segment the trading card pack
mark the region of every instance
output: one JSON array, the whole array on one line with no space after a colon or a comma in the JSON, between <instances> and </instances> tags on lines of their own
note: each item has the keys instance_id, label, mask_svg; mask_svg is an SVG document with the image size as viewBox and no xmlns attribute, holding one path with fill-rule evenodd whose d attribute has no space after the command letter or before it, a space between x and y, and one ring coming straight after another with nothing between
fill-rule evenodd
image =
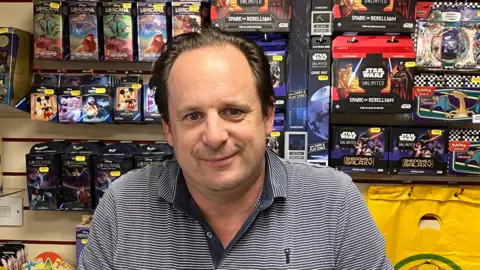
<instances>
[{"instance_id":1,"label":"trading card pack","mask_svg":"<svg viewBox=\"0 0 480 270\"><path fill-rule=\"evenodd\" d=\"M138 3L137 21L138 29L138 46L139 54L138 52L139 61L151 62L155 61L161 52L168 38L167 13L167 7L166 3Z\"/></svg>"},{"instance_id":2,"label":"trading card pack","mask_svg":"<svg viewBox=\"0 0 480 270\"><path fill-rule=\"evenodd\" d=\"M400 127L392 127L390 135L389 168L389 173L398 174L415 174L438 175L442 175L447 173L447 161L448 157L447 144L447 129L416 128Z\"/></svg>"},{"instance_id":3,"label":"trading card pack","mask_svg":"<svg viewBox=\"0 0 480 270\"><path fill-rule=\"evenodd\" d=\"M82 77L80 76L62 76L61 79L60 86L58 89L58 121L62 123L72 123L81 122L82 118L82 87L81 89Z\"/></svg>"},{"instance_id":4,"label":"trading card pack","mask_svg":"<svg viewBox=\"0 0 480 270\"><path fill-rule=\"evenodd\" d=\"M97 2L85 2L79 3L69 2L68 7L69 42L69 53L70 60L80 60L95 61L99 60L98 32L99 28L97 20L98 13Z\"/></svg>"},{"instance_id":5,"label":"trading card pack","mask_svg":"<svg viewBox=\"0 0 480 270\"><path fill-rule=\"evenodd\" d=\"M120 84L115 86L114 99L114 103L115 105L113 115L114 113L113 120L116 122L142 122L141 105L140 99L142 91L142 85L138 77L127 77L134 80L124 81Z\"/></svg>"},{"instance_id":6,"label":"trading card pack","mask_svg":"<svg viewBox=\"0 0 480 270\"><path fill-rule=\"evenodd\" d=\"M465 176L469 175L478 177L480 174L480 129L451 129L449 132L449 174L456 175Z\"/></svg>"},{"instance_id":7,"label":"trading card pack","mask_svg":"<svg viewBox=\"0 0 480 270\"><path fill-rule=\"evenodd\" d=\"M162 121L161 116L158 110L158 106L156 104L155 99L156 87L151 87L147 84L144 84L143 89L143 111L144 121L150 123L161 123Z\"/></svg>"},{"instance_id":8,"label":"trading card pack","mask_svg":"<svg viewBox=\"0 0 480 270\"><path fill-rule=\"evenodd\" d=\"M64 25L62 14L62 2L39 2L34 4L34 56L36 59L47 60L61 60L63 57L63 30Z\"/></svg>"},{"instance_id":9,"label":"trading card pack","mask_svg":"<svg viewBox=\"0 0 480 270\"><path fill-rule=\"evenodd\" d=\"M110 87L104 85L88 86L82 86L82 99L83 104L82 109L82 122L89 123L112 122L111 112Z\"/></svg>"},{"instance_id":10,"label":"trading card pack","mask_svg":"<svg viewBox=\"0 0 480 270\"><path fill-rule=\"evenodd\" d=\"M409 37L365 36L352 37L340 36L333 41L333 65L332 112L371 112L394 113L408 113L412 112L413 97L412 93L413 83L412 69L415 65L415 52L412 41Z\"/></svg>"},{"instance_id":11,"label":"trading card pack","mask_svg":"<svg viewBox=\"0 0 480 270\"><path fill-rule=\"evenodd\" d=\"M155 165L160 164L166 160L171 159L174 153L173 148L166 143L157 143L155 144L150 144L139 147L135 156L134 157L134 168L143 168L149 165Z\"/></svg>"},{"instance_id":12,"label":"trading card pack","mask_svg":"<svg viewBox=\"0 0 480 270\"><path fill-rule=\"evenodd\" d=\"M309 73L308 106L308 160L325 165L329 164L328 163L329 119L330 108L331 60L331 41L330 37L314 37L311 41L311 49L309 53Z\"/></svg>"},{"instance_id":13,"label":"trading card pack","mask_svg":"<svg viewBox=\"0 0 480 270\"><path fill-rule=\"evenodd\" d=\"M288 130L285 134L285 159L300 161L307 161L307 140L308 132L290 132Z\"/></svg>"},{"instance_id":14,"label":"trading card pack","mask_svg":"<svg viewBox=\"0 0 480 270\"><path fill-rule=\"evenodd\" d=\"M284 158L285 156L285 152L284 148L285 144L284 139L284 132L282 131L274 131L272 132L271 132L270 136L266 138L266 145L267 149L268 149L279 156L279 157Z\"/></svg>"},{"instance_id":15,"label":"trading card pack","mask_svg":"<svg viewBox=\"0 0 480 270\"><path fill-rule=\"evenodd\" d=\"M132 3L114 3L104 2L103 5L104 9L103 18L104 48L105 61L128 61L132 62L134 55L133 36L134 26L132 14Z\"/></svg>"},{"instance_id":16,"label":"trading card pack","mask_svg":"<svg viewBox=\"0 0 480 270\"><path fill-rule=\"evenodd\" d=\"M219 27L227 31L246 32L290 32L290 21L292 14L290 0L271 0L267 1L261 0L212 0L210 11L213 26Z\"/></svg>"},{"instance_id":17,"label":"trading card pack","mask_svg":"<svg viewBox=\"0 0 480 270\"><path fill-rule=\"evenodd\" d=\"M65 151L68 145L66 142L53 142L51 143L42 143L34 145L26 156L27 181L30 209L35 210L55 210L59 208L61 201L61 189L62 184L60 167L61 163L61 156Z\"/></svg>"},{"instance_id":18,"label":"trading card pack","mask_svg":"<svg viewBox=\"0 0 480 270\"><path fill-rule=\"evenodd\" d=\"M172 37L175 37L185 33L196 32L200 31L200 28L205 20L208 13L208 8L206 8L206 3L198 1L186 2L177 2L173 1L172 4Z\"/></svg>"},{"instance_id":19,"label":"trading card pack","mask_svg":"<svg viewBox=\"0 0 480 270\"><path fill-rule=\"evenodd\" d=\"M443 75L429 74L420 74L415 76L415 86L413 90L415 95L414 112L414 118L418 121L433 121L456 122L465 122L480 123L480 76L447 74Z\"/></svg>"},{"instance_id":20,"label":"trading card pack","mask_svg":"<svg viewBox=\"0 0 480 270\"><path fill-rule=\"evenodd\" d=\"M57 119L58 108L57 103L57 87L49 87L34 85L32 85L30 98L31 100L31 120L48 121L56 121Z\"/></svg>"},{"instance_id":21,"label":"trading card pack","mask_svg":"<svg viewBox=\"0 0 480 270\"><path fill-rule=\"evenodd\" d=\"M336 32L351 32L374 33L410 33L414 32L415 18L415 11L417 0L334 0L333 12L334 22L334 28Z\"/></svg>"},{"instance_id":22,"label":"trading card pack","mask_svg":"<svg viewBox=\"0 0 480 270\"><path fill-rule=\"evenodd\" d=\"M332 26L333 22L332 5L332 0L311 0L311 36L327 36L331 35L333 31Z\"/></svg>"},{"instance_id":23,"label":"trading card pack","mask_svg":"<svg viewBox=\"0 0 480 270\"><path fill-rule=\"evenodd\" d=\"M389 128L377 127L347 126L332 126L332 146L330 156L330 166L346 172L386 173L388 166L389 132Z\"/></svg>"}]
</instances>

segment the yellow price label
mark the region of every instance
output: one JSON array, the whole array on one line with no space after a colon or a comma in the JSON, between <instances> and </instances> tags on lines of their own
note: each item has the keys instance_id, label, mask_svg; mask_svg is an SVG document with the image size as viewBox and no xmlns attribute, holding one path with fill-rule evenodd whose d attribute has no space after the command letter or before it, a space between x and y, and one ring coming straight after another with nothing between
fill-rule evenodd
<instances>
[{"instance_id":1,"label":"yellow price label","mask_svg":"<svg viewBox=\"0 0 480 270\"><path fill-rule=\"evenodd\" d=\"M0 30L0 34L6 33L10 31L9 30L8 28L1 28Z\"/></svg>"},{"instance_id":2,"label":"yellow price label","mask_svg":"<svg viewBox=\"0 0 480 270\"><path fill-rule=\"evenodd\" d=\"M271 58L275 61L282 61L283 60L283 56L279 55L275 55Z\"/></svg>"},{"instance_id":3,"label":"yellow price label","mask_svg":"<svg viewBox=\"0 0 480 270\"><path fill-rule=\"evenodd\" d=\"M105 94L106 93L106 89L104 88L96 88L95 91L97 94Z\"/></svg>"},{"instance_id":4,"label":"yellow price label","mask_svg":"<svg viewBox=\"0 0 480 270\"><path fill-rule=\"evenodd\" d=\"M163 11L164 5L162 4L155 4L153 5L154 11Z\"/></svg>"},{"instance_id":5,"label":"yellow price label","mask_svg":"<svg viewBox=\"0 0 480 270\"><path fill-rule=\"evenodd\" d=\"M124 3L122 4L123 8L128 8L128 9L132 7L132 4L130 3Z\"/></svg>"},{"instance_id":6,"label":"yellow price label","mask_svg":"<svg viewBox=\"0 0 480 270\"><path fill-rule=\"evenodd\" d=\"M55 93L53 89L45 89L44 92L45 94L52 95Z\"/></svg>"},{"instance_id":7,"label":"yellow price label","mask_svg":"<svg viewBox=\"0 0 480 270\"><path fill-rule=\"evenodd\" d=\"M4 81L2 80L0 80L0 85L4 85Z\"/></svg>"},{"instance_id":8,"label":"yellow price label","mask_svg":"<svg viewBox=\"0 0 480 270\"><path fill-rule=\"evenodd\" d=\"M86 157L84 156L76 156L75 159L77 162L82 162L86 160Z\"/></svg>"},{"instance_id":9,"label":"yellow price label","mask_svg":"<svg viewBox=\"0 0 480 270\"><path fill-rule=\"evenodd\" d=\"M325 81L329 80L329 77L325 75L319 75L318 77L318 81Z\"/></svg>"},{"instance_id":10,"label":"yellow price label","mask_svg":"<svg viewBox=\"0 0 480 270\"><path fill-rule=\"evenodd\" d=\"M54 9L59 9L60 8L60 4L58 3L56 3L52 2L51 4L50 2L50 7Z\"/></svg>"},{"instance_id":11,"label":"yellow price label","mask_svg":"<svg viewBox=\"0 0 480 270\"><path fill-rule=\"evenodd\" d=\"M478 13L477 11L477 16L480 17L480 10Z\"/></svg>"},{"instance_id":12,"label":"yellow price label","mask_svg":"<svg viewBox=\"0 0 480 270\"><path fill-rule=\"evenodd\" d=\"M83 239L81 240L82 244L87 244L88 243L88 239Z\"/></svg>"},{"instance_id":13,"label":"yellow price label","mask_svg":"<svg viewBox=\"0 0 480 270\"><path fill-rule=\"evenodd\" d=\"M132 88L135 89L139 89L143 86L140 84L132 84Z\"/></svg>"},{"instance_id":14,"label":"yellow price label","mask_svg":"<svg viewBox=\"0 0 480 270\"><path fill-rule=\"evenodd\" d=\"M406 62L405 65L405 67L409 68L412 67L416 67L416 62L410 61L411 62Z\"/></svg>"},{"instance_id":15,"label":"yellow price label","mask_svg":"<svg viewBox=\"0 0 480 270\"><path fill-rule=\"evenodd\" d=\"M189 7L189 11L192 12L199 12L200 8L200 5L192 5Z\"/></svg>"},{"instance_id":16,"label":"yellow price label","mask_svg":"<svg viewBox=\"0 0 480 270\"><path fill-rule=\"evenodd\" d=\"M381 128L372 128L370 129L372 133L377 133L381 132Z\"/></svg>"},{"instance_id":17,"label":"yellow price label","mask_svg":"<svg viewBox=\"0 0 480 270\"><path fill-rule=\"evenodd\" d=\"M80 96L81 95L81 91L79 90L72 90L71 93L72 96Z\"/></svg>"},{"instance_id":18,"label":"yellow price label","mask_svg":"<svg viewBox=\"0 0 480 270\"><path fill-rule=\"evenodd\" d=\"M472 80L473 83L480 83L480 77L473 77Z\"/></svg>"},{"instance_id":19,"label":"yellow price label","mask_svg":"<svg viewBox=\"0 0 480 270\"><path fill-rule=\"evenodd\" d=\"M119 177L121 174L121 172L119 171L113 171L109 174L113 177Z\"/></svg>"},{"instance_id":20,"label":"yellow price label","mask_svg":"<svg viewBox=\"0 0 480 270\"><path fill-rule=\"evenodd\" d=\"M443 131L442 133L442 130L433 130L431 131L432 135L442 135Z\"/></svg>"},{"instance_id":21,"label":"yellow price label","mask_svg":"<svg viewBox=\"0 0 480 270\"><path fill-rule=\"evenodd\" d=\"M48 173L49 172L49 168L47 167L40 167L39 170L39 172L44 173Z\"/></svg>"},{"instance_id":22,"label":"yellow price label","mask_svg":"<svg viewBox=\"0 0 480 270\"><path fill-rule=\"evenodd\" d=\"M280 136L280 132L276 131L272 132L271 133L271 137L279 137Z\"/></svg>"}]
</instances>

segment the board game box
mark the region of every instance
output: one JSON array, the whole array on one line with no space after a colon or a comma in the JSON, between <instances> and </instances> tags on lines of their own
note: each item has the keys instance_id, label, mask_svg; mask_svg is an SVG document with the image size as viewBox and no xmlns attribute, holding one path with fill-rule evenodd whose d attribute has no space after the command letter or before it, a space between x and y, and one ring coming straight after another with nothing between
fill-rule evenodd
<instances>
[{"instance_id":1,"label":"board game box","mask_svg":"<svg viewBox=\"0 0 480 270\"><path fill-rule=\"evenodd\" d=\"M449 174L465 176L468 175L479 177L480 173L480 129L453 129L449 131Z\"/></svg>"}]
</instances>

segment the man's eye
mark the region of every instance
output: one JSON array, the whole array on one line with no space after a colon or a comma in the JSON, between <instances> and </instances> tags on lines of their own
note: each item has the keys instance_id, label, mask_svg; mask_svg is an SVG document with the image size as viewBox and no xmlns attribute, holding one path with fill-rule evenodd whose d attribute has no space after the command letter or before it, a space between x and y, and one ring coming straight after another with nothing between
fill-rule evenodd
<instances>
[{"instance_id":1,"label":"man's eye","mask_svg":"<svg viewBox=\"0 0 480 270\"><path fill-rule=\"evenodd\" d=\"M199 119L200 117L198 113L192 113L188 115L187 114L186 119L193 121L195 121Z\"/></svg>"},{"instance_id":2,"label":"man's eye","mask_svg":"<svg viewBox=\"0 0 480 270\"><path fill-rule=\"evenodd\" d=\"M236 109L229 109L228 112L230 115L235 116L240 114L241 112L240 110Z\"/></svg>"}]
</instances>

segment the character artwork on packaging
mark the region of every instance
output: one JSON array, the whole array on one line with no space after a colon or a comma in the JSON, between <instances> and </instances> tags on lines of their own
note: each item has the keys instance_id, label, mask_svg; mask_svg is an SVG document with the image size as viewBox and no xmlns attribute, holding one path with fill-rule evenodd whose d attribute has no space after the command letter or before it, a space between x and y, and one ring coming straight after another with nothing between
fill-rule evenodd
<instances>
[{"instance_id":1,"label":"character artwork on packaging","mask_svg":"<svg viewBox=\"0 0 480 270\"><path fill-rule=\"evenodd\" d=\"M139 61L152 62L156 60L163 48L163 47L167 41L167 6L163 3L138 3L138 39Z\"/></svg>"},{"instance_id":2,"label":"character artwork on packaging","mask_svg":"<svg viewBox=\"0 0 480 270\"><path fill-rule=\"evenodd\" d=\"M143 87L143 114L144 120L145 122L156 123L161 123L161 116L158 110L158 107L155 101L155 99L156 87L150 87L150 85L146 84Z\"/></svg>"},{"instance_id":3,"label":"character artwork on packaging","mask_svg":"<svg viewBox=\"0 0 480 270\"><path fill-rule=\"evenodd\" d=\"M372 112L395 113L407 113L411 112L413 101L412 89L413 83L412 69L415 65L415 53L412 40L408 37L360 36L355 38L344 36L339 36L333 42L333 70L334 74L332 92L332 112Z\"/></svg>"},{"instance_id":4,"label":"character artwork on packaging","mask_svg":"<svg viewBox=\"0 0 480 270\"><path fill-rule=\"evenodd\" d=\"M66 123L72 123L81 122L82 118L82 109L81 111L82 103L82 93L81 89L82 77L80 76L62 76L60 86L58 90L58 118L59 122Z\"/></svg>"},{"instance_id":5,"label":"character artwork on packaging","mask_svg":"<svg viewBox=\"0 0 480 270\"><path fill-rule=\"evenodd\" d=\"M447 135L445 129L409 128L399 127L392 128L390 137L391 139L389 157L389 172L396 174L417 174L440 175L446 174L447 170Z\"/></svg>"},{"instance_id":6,"label":"character artwork on packaging","mask_svg":"<svg viewBox=\"0 0 480 270\"><path fill-rule=\"evenodd\" d=\"M56 88L51 88L40 86L41 87L33 85L32 88L32 92L30 97L31 99L31 120L48 121L55 121L57 118L57 114L58 110L57 103Z\"/></svg>"},{"instance_id":7,"label":"character artwork on packaging","mask_svg":"<svg viewBox=\"0 0 480 270\"><path fill-rule=\"evenodd\" d=\"M200 31L200 27L205 21L208 14L208 10L203 2L172 2L172 36L175 37L185 33L196 32Z\"/></svg>"},{"instance_id":8,"label":"character artwork on packaging","mask_svg":"<svg viewBox=\"0 0 480 270\"><path fill-rule=\"evenodd\" d=\"M133 61L133 28L132 7L132 3L109 3L105 2L104 4L103 24L104 42L104 47L105 61Z\"/></svg>"},{"instance_id":9,"label":"character artwork on packaging","mask_svg":"<svg viewBox=\"0 0 480 270\"><path fill-rule=\"evenodd\" d=\"M98 40L97 5L95 2L91 3L85 3L68 3L68 9L69 13L68 17L69 27L69 36L70 60L81 60L98 61Z\"/></svg>"},{"instance_id":10,"label":"character artwork on packaging","mask_svg":"<svg viewBox=\"0 0 480 270\"><path fill-rule=\"evenodd\" d=\"M330 156L331 166L345 172L370 172L387 173L388 163L389 129L377 127L339 126L332 126L332 145Z\"/></svg>"},{"instance_id":11,"label":"character artwork on packaging","mask_svg":"<svg viewBox=\"0 0 480 270\"><path fill-rule=\"evenodd\" d=\"M139 77L127 77L122 79L122 84L117 85L115 88L115 92L114 101L115 99L114 120L116 122L139 122L142 120L140 106L141 106L140 102L141 92L142 85Z\"/></svg>"},{"instance_id":12,"label":"character artwork on packaging","mask_svg":"<svg viewBox=\"0 0 480 270\"><path fill-rule=\"evenodd\" d=\"M480 129L453 129L449 131L449 174L456 175L465 175L480 176Z\"/></svg>"},{"instance_id":13,"label":"character artwork on packaging","mask_svg":"<svg viewBox=\"0 0 480 270\"><path fill-rule=\"evenodd\" d=\"M34 56L36 59L47 60L61 60L63 57L63 29L62 6L60 2L40 2L34 4Z\"/></svg>"},{"instance_id":14,"label":"character artwork on packaging","mask_svg":"<svg viewBox=\"0 0 480 270\"><path fill-rule=\"evenodd\" d=\"M480 76L460 75L450 75L420 74L415 76L415 84L414 91L415 95L414 118L419 121L432 121L467 122L480 123Z\"/></svg>"},{"instance_id":15,"label":"character artwork on packaging","mask_svg":"<svg viewBox=\"0 0 480 270\"><path fill-rule=\"evenodd\" d=\"M291 9L290 0L211 0L211 14L212 24L227 31L248 32L290 32Z\"/></svg>"}]
</instances>

